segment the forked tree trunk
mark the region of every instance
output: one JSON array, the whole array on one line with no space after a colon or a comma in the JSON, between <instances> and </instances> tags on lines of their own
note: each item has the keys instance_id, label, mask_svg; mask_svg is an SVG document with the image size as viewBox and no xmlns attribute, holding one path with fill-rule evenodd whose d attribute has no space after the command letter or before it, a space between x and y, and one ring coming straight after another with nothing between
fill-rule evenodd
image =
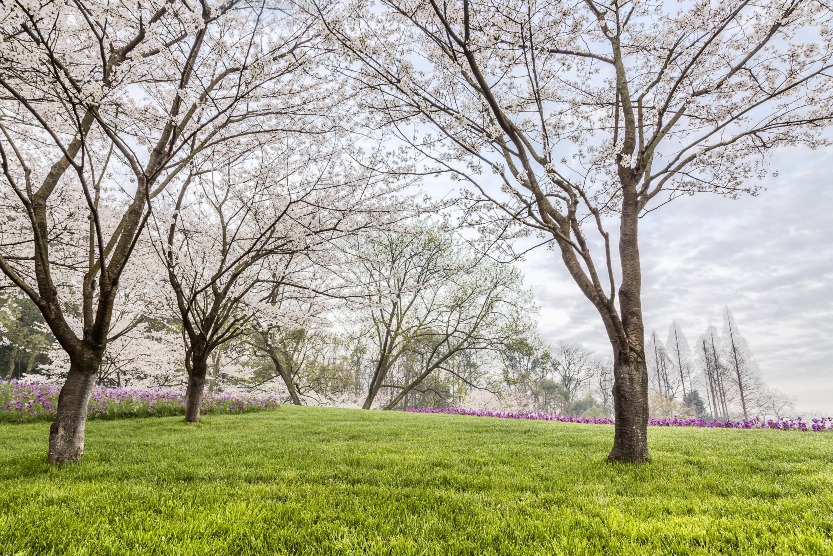
<instances>
[{"instance_id":1,"label":"forked tree trunk","mask_svg":"<svg viewBox=\"0 0 833 556\"><path fill-rule=\"evenodd\" d=\"M614 384L613 393L615 421L614 446L608 457L610 461L637 462L648 462L649 458L647 436L648 412L648 373L644 358L640 359L636 356L623 361L619 356L614 364Z\"/></svg>"},{"instance_id":2,"label":"forked tree trunk","mask_svg":"<svg viewBox=\"0 0 833 556\"><path fill-rule=\"evenodd\" d=\"M207 354L200 356L194 356L189 375L189 381L186 396L186 413L185 420L188 422L200 422L200 410L205 388L207 369Z\"/></svg>"},{"instance_id":3,"label":"forked tree trunk","mask_svg":"<svg viewBox=\"0 0 833 556\"><path fill-rule=\"evenodd\" d=\"M56 417L50 428L48 462L54 464L80 461L83 456L87 407L101 361L102 356L82 350L77 356L72 357L68 375L59 395Z\"/></svg>"}]
</instances>

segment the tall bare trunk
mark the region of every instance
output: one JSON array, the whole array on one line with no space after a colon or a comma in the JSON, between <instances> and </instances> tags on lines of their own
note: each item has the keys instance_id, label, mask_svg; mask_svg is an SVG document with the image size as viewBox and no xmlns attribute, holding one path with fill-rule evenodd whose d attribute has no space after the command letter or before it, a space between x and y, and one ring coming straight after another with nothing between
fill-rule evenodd
<instances>
[{"instance_id":1,"label":"tall bare trunk","mask_svg":"<svg viewBox=\"0 0 833 556\"><path fill-rule=\"evenodd\" d=\"M220 371L220 366L222 358L222 349L217 348L211 356L211 378L208 384L208 392L209 396L214 393L219 379Z\"/></svg>"},{"instance_id":2,"label":"tall bare trunk","mask_svg":"<svg viewBox=\"0 0 833 556\"><path fill-rule=\"evenodd\" d=\"M737 382L744 419L748 419L747 402L746 400L744 378L743 380L741 365L738 354L739 348L736 342L733 329L731 325L731 321L729 321L728 326L733 367L737 378Z\"/></svg>"},{"instance_id":3,"label":"tall bare trunk","mask_svg":"<svg viewBox=\"0 0 833 556\"><path fill-rule=\"evenodd\" d=\"M63 463L80 461L83 457L87 406L101 362L101 356L82 348L72 358L68 375L59 395L56 417L50 428L48 459L49 463Z\"/></svg>"}]
</instances>

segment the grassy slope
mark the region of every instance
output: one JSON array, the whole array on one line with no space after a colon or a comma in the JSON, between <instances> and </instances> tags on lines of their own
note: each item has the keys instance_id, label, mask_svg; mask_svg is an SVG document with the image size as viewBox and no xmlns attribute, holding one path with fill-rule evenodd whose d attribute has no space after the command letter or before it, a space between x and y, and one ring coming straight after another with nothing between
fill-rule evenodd
<instances>
[{"instance_id":1,"label":"grassy slope","mask_svg":"<svg viewBox=\"0 0 833 556\"><path fill-rule=\"evenodd\" d=\"M200 426L188 426L178 417L88 423L85 462L53 470L43 464L48 424L0 425L0 554L439 554L814 554L833 554L833 435L791 432L651 428L652 464L641 466L609 465L604 460L612 439L612 427L466 417L284 407L267 413L206 417Z\"/></svg>"}]
</instances>

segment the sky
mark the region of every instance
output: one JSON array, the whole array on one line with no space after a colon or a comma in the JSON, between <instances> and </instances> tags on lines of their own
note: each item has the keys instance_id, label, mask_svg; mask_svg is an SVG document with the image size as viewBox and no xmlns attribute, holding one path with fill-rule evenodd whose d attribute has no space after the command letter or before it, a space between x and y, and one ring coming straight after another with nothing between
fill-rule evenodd
<instances>
[{"instance_id":1,"label":"sky","mask_svg":"<svg viewBox=\"0 0 833 556\"><path fill-rule=\"evenodd\" d=\"M664 342L672 321L676 320L692 345L711 323L721 331L724 307L729 307L741 333L746 339L765 382L794 398L797 412L833 414L833 150L792 149L777 151L771 160L771 169L780 172L758 196L733 200L711 194L680 198L645 216L640 222L640 251L643 264L643 303L646 337L653 329ZM539 328L545 339L578 341L608 356L610 351L600 318L569 277L557 253L541 247L529 253L519 265L540 309Z\"/></svg>"}]
</instances>

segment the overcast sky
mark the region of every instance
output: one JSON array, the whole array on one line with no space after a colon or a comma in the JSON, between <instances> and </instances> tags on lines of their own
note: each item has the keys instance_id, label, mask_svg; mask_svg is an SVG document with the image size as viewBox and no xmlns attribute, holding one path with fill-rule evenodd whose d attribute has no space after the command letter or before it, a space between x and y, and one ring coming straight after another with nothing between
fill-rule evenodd
<instances>
[{"instance_id":1,"label":"overcast sky","mask_svg":"<svg viewBox=\"0 0 833 556\"><path fill-rule=\"evenodd\" d=\"M778 152L772 160L772 168L780 173L758 197L745 197L735 201L708 194L679 199L644 217L640 224L640 250L643 263L643 304L647 336L653 328L664 342L672 320L676 319L692 345L711 322L721 331L723 307L729 307L758 364L765 382L794 397L798 411L833 414L833 223L833 152L792 149ZM521 267L541 309L539 328L547 340L566 339L578 341L608 355L610 351L599 316L568 276L555 252L541 248L528 254Z\"/></svg>"}]
</instances>

